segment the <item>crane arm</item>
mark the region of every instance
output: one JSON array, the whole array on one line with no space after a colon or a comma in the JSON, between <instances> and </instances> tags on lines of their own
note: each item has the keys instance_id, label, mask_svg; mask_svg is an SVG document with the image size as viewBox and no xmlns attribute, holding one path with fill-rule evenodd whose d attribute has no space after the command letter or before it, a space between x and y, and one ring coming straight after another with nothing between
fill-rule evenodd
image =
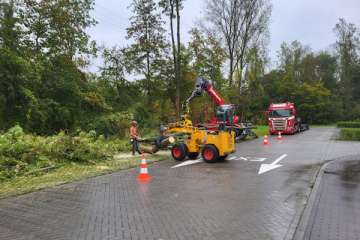
<instances>
[{"instance_id":1,"label":"crane arm","mask_svg":"<svg viewBox=\"0 0 360 240\"><path fill-rule=\"evenodd\" d=\"M220 106L225 104L225 101L221 97L216 91L210 81L207 80L201 77L198 77L196 83L195 88L192 93L190 97L184 102L183 106L183 110L186 110L184 111L189 112L189 104L194 98L199 97L201 96L204 91L210 96L215 103L216 105Z\"/></svg>"},{"instance_id":2,"label":"crane arm","mask_svg":"<svg viewBox=\"0 0 360 240\"><path fill-rule=\"evenodd\" d=\"M207 93L218 106L226 104L225 103L225 102L216 91L211 83L207 80L201 77L199 77L196 82L195 88L190 97L186 100L186 104L189 104L190 102L193 98L201 96L204 91Z\"/></svg>"}]
</instances>

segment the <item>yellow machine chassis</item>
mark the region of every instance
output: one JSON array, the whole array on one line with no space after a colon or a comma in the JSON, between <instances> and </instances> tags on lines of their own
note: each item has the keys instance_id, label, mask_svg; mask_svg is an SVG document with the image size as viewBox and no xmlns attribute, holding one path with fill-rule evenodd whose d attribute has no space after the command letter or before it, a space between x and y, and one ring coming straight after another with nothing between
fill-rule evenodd
<instances>
[{"instance_id":1,"label":"yellow machine chassis","mask_svg":"<svg viewBox=\"0 0 360 240\"><path fill-rule=\"evenodd\" d=\"M214 146L217 150L220 158L226 156L231 153L235 152L235 135L234 131L230 130L214 131L210 131L205 129L201 129L194 127L191 120L185 114L182 121L175 123L169 124L167 130L167 134L181 134L186 135L184 142L186 146L189 153L200 153L203 148L208 145Z\"/></svg>"}]
</instances>

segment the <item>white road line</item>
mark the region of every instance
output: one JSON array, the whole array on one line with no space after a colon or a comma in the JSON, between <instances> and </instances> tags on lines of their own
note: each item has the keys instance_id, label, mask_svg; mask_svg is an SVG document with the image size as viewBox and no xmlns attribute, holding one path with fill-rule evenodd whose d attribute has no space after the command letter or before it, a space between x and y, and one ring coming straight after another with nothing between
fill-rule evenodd
<instances>
[{"instance_id":1,"label":"white road line","mask_svg":"<svg viewBox=\"0 0 360 240\"><path fill-rule=\"evenodd\" d=\"M179 164L172 167L170 168L176 168L185 166L195 164L202 162L204 161L201 159L197 159L199 160L189 160Z\"/></svg>"},{"instance_id":2,"label":"white road line","mask_svg":"<svg viewBox=\"0 0 360 240\"><path fill-rule=\"evenodd\" d=\"M250 161L255 162L262 162L266 160L268 158L253 158L255 159L251 159Z\"/></svg>"},{"instance_id":3,"label":"white road line","mask_svg":"<svg viewBox=\"0 0 360 240\"><path fill-rule=\"evenodd\" d=\"M255 158L249 157L242 157L232 156L226 160L231 161L241 161L241 160L245 161L258 162L262 162L266 160L267 160L267 158L263 158L253 157Z\"/></svg>"}]
</instances>

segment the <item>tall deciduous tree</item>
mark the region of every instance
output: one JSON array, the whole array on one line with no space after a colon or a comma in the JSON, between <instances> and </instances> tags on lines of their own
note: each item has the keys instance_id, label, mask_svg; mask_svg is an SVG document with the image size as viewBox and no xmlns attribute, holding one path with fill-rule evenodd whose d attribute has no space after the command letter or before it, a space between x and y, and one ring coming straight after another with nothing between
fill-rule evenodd
<instances>
[{"instance_id":1,"label":"tall deciduous tree","mask_svg":"<svg viewBox=\"0 0 360 240\"><path fill-rule=\"evenodd\" d=\"M66 55L68 58L73 59L78 55L85 54L93 54L95 51L95 43L90 41L89 35L86 33L86 29L96 24L96 22L90 13L94 5L94 0L80 0L76 1L62 0L47 1L45 0L24 0L22 14L25 30L28 36L28 42L32 45L34 50L38 52L44 53L48 56L54 57L52 56Z\"/></svg>"},{"instance_id":2,"label":"tall deciduous tree","mask_svg":"<svg viewBox=\"0 0 360 240\"><path fill-rule=\"evenodd\" d=\"M181 34L180 30L181 24L181 15L180 13L183 7L183 0L162 0L158 3L162 8L164 13L169 17L170 29L171 40L172 46L172 50L174 66L176 91L176 103L177 113L179 117L180 111L180 102L181 88L183 79L181 75L182 74L181 65L182 67L181 60ZM176 19L176 32L174 29L174 19ZM176 34L176 42L175 39L175 32Z\"/></svg>"},{"instance_id":3,"label":"tall deciduous tree","mask_svg":"<svg viewBox=\"0 0 360 240\"><path fill-rule=\"evenodd\" d=\"M354 93L354 90L359 92L360 87L353 82L359 83L359 66L360 62L359 60L360 40L359 36L360 32L358 27L351 23L347 23L344 19L339 19L339 21L336 25L334 29L337 36L336 47L337 52L339 61L339 72L340 80L341 92L344 98L345 108L352 108L350 103Z\"/></svg>"},{"instance_id":4,"label":"tall deciduous tree","mask_svg":"<svg viewBox=\"0 0 360 240\"><path fill-rule=\"evenodd\" d=\"M193 28L190 32L191 38L189 45L189 49L192 54L193 60L193 66L192 66L196 73L214 82L216 88L221 89L223 82L222 68L224 64L226 58L226 54L218 41L215 37L211 35L207 35L201 31L197 28Z\"/></svg>"},{"instance_id":5,"label":"tall deciduous tree","mask_svg":"<svg viewBox=\"0 0 360 240\"><path fill-rule=\"evenodd\" d=\"M234 74L237 69L240 73L238 83L240 88L241 86L243 72L247 63L247 57L249 50L266 36L268 31L269 18L271 13L271 4L266 0L207 0L207 5L206 18L211 24L211 30L215 31L222 38L228 56L229 64L229 70L228 77L230 86L234 83Z\"/></svg>"},{"instance_id":6,"label":"tall deciduous tree","mask_svg":"<svg viewBox=\"0 0 360 240\"><path fill-rule=\"evenodd\" d=\"M154 1L152 0L133 0L131 7L134 14L130 19L130 25L127 29L127 38L132 40L133 42L130 47L126 49L126 54L130 64L129 67L129 71L138 74L144 75L146 80L145 87L147 96L150 97L155 74L159 74L164 57L167 44L164 34L165 30L163 27L164 23Z\"/></svg>"}]
</instances>

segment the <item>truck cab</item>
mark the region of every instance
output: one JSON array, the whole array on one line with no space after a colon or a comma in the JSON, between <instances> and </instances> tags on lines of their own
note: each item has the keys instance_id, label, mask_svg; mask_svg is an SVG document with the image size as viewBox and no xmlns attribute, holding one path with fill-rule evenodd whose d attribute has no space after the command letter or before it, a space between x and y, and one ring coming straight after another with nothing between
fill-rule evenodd
<instances>
[{"instance_id":1,"label":"truck cab","mask_svg":"<svg viewBox=\"0 0 360 240\"><path fill-rule=\"evenodd\" d=\"M282 103L270 104L270 105L267 111L267 115L269 130L270 135L279 133L283 134L293 134L301 131L301 119L297 118L297 114L296 109L294 103L286 102L288 103Z\"/></svg>"}]
</instances>

